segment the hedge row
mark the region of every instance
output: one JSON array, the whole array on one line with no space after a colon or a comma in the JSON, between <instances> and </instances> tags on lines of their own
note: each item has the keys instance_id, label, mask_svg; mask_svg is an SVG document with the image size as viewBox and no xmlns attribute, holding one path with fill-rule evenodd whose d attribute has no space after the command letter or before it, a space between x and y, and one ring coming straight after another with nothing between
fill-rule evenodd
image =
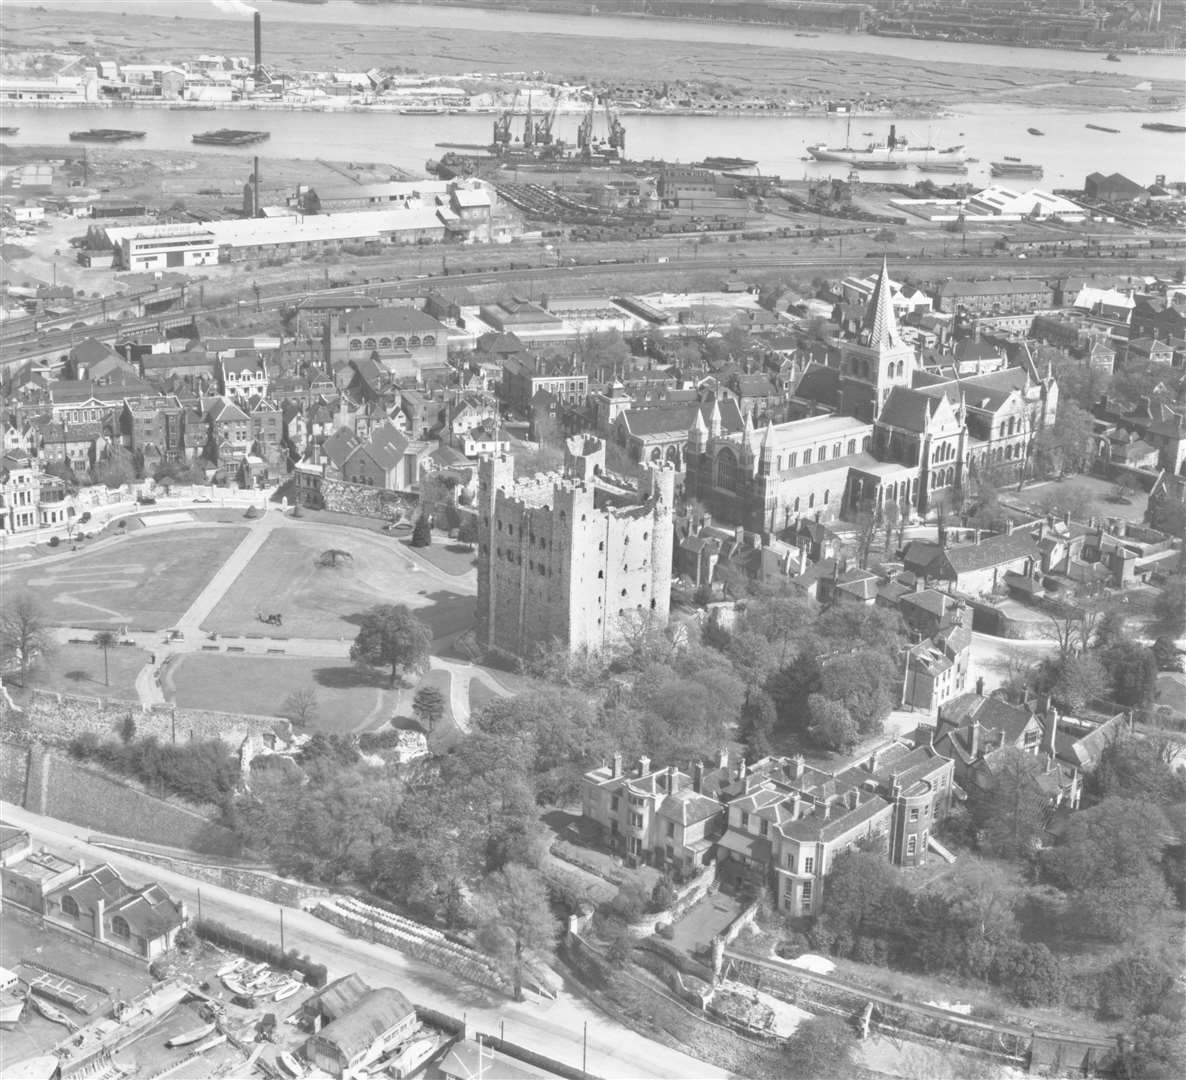
<instances>
[{"instance_id":1,"label":"hedge row","mask_svg":"<svg viewBox=\"0 0 1186 1080\"><path fill-rule=\"evenodd\" d=\"M308 956L298 954L296 950L282 951L279 946L213 920L203 918L194 921L192 927L199 936L217 945L240 953L254 960L268 963L272 966L280 969L300 972L307 983L317 989L324 987L328 981L328 972L325 965L312 961Z\"/></svg>"}]
</instances>

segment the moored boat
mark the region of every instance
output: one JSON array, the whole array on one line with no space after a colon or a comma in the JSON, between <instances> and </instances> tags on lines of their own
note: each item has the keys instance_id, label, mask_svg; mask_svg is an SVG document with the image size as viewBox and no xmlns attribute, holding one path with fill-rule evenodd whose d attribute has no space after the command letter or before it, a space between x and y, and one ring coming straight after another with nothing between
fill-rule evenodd
<instances>
[{"instance_id":1,"label":"moored boat","mask_svg":"<svg viewBox=\"0 0 1186 1080\"><path fill-rule=\"evenodd\" d=\"M242 146L264 141L270 138L270 132L233 129L219 129L212 131L196 134L190 138L193 143L205 145L230 146Z\"/></svg>"},{"instance_id":2,"label":"moored boat","mask_svg":"<svg viewBox=\"0 0 1186 1080\"><path fill-rule=\"evenodd\" d=\"M965 146L960 144L940 149L935 146L911 146L906 138L897 135L895 126L891 125L888 137L884 143L871 143L864 148L849 146L832 148L823 143L807 147L808 154L817 161L836 161L857 164L874 160L891 160L911 165L935 158L942 160L965 160Z\"/></svg>"},{"instance_id":3,"label":"moored boat","mask_svg":"<svg viewBox=\"0 0 1186 1080\"><path fill-rule=\"evenodd\" d=\"M192 1053L199 1054L205 1052L228 1041L228 1036L224 1033L218 1032L195 1047Z\"/></svg>"},{"instance_id":4,"label":"moored boat","mask_svg":"<svg viewBox=\"0 0 1186 1080\"><path fill-rule=\"evenodd\" d=\"M1088 123L1084 126L1089 129L1109 133L1120 133L1120 129L1117 129L1092 123Z\"/></svg>"},{"instance_id":5,"label":"moored boat","mask_svg":"<svg viewBox=\"0 0 1186 1080\"><path fill-rule=\"evenodd\" d=\"M115 142L143 139L147 132L124 129L114 129L101 128L69 132L69 140L76 141Z\"/></svg>"},{"instance_id":6,"label":"moored boat","mask_svg":"<svg viewBox=\"0 0 1186 1080\"><path fill-rule=\"evenodd\" d=\"M719 171L735 169L750 168L757 165L757 160L736 157L714 156L707 156L700 162L694 163L693 167L714 171Z\"/></svg>"},{"instance_id":7,"label":"moored boat","mask_svg":"<svg viewBox=\"0 0 1186 1080\"><path fill-rule=\"evenodd\" d=\"M14 136L18 134L20 130L20 128L16 126L0 126L0 136Z\"/></svg>"},{"instance_id":8,"label":"moored boat","mask_svg":"<svg viewBox=\"0 0 1186 1080\"><path fill-rule=\"evenodd\" d=\"M1026 163L1013 159L1006 159L1004 162L990 162L990 171L993 176L1010 176L1039 179L1045 174L1042 165Z\"/></svg>"},{"instance_id":9,"label":"moored boat","mask_svg":"<svg viewBox=\"0 0 1186 1080\"><path fill-rule=\"evenodd\" d=\"M1027 132L1032 135L1037 136L1043 136L1045 133L1039 129L1032 127L1027 128Z\"/></svg>"},{"instance_id":10,"label":"moored boat","mask_svg":"<svg viewBox=\"0 0 1186 1080\"><path fill-rule=\"evenodd\" d=\"M217 970L216 975L220 979L239 971L243 969L248 962L242 958L236 958L224 964Z\"/></svg>"},{"instance_id":11,"label":"moored boat","mask_svg":"<svg viewBox=\"0 0 1186 1080\"><path fill-rule=\"evenodd\" d=\"M181 1033L168 1039L165 1044L167 1048L175 1048L187 1046L205 1039L215 1031L216 1025L212 1023L208 1023Z\"/></svg>"},{"instance_id":12,"label":"moored boat","mask_svg":"<svg viewBox=\"0 0 1186 1080\"><path fill-rule=\"evenodd\" d=\"M1186 132L1186 126L1167 122L1151 122L1141 124L1143 129L1169 133L1179 133Z\"/></svg>"}]
</instances>

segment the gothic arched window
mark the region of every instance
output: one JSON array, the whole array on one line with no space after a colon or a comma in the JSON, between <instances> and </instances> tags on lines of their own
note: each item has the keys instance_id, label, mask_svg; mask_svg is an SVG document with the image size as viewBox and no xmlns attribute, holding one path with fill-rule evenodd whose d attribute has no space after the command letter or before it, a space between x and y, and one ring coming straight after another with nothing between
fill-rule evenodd
<instances>
[{"instance_id":1,"label":"gothic arched window","mask_svg":"<svg viewBox=\"0 0 1186 1080\"><path fill-rule=\"evenodd\" d=\"M726 448L720 451L716 461L716 487L733 491L736 485L737 475L737 460L732 450Z\"/></svg>"}]
</instances>

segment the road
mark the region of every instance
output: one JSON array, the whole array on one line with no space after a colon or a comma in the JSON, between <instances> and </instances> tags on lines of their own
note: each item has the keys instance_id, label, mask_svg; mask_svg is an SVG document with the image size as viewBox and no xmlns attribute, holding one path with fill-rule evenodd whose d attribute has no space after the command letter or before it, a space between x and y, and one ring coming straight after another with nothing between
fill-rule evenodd
<instances>
[{"instance_id":1,"label":"road","mask_svg":"<svg viewBox=\"0 0 1186 1080\"><path fill-rule=\"evenodd\" d=\"M729 1076L727 1072L650 1040L619 1025L565 990L555 1000L535 999L517 1003L408 958L388 947L352 938L339 929L303 911L283 908L283 944L328 965L331 979L356 971L373 986L394 985L414 1002L467 1018L472 1030L498 1033L502 1024L505 1038L577 1067L581 1066L583 1037L587 1023L588 1071L596 1076L626 1080L712 1080ZM107 862L135 883L157 880L176 899L184 900L191 911L278 942L282 909L275 904L195 880L85 842L86 830L57 820L32 814L7 802L0 802L3 821L27 830L37 845L45 844L55 852L91 864Z\"/></svg>"}]
</instances>

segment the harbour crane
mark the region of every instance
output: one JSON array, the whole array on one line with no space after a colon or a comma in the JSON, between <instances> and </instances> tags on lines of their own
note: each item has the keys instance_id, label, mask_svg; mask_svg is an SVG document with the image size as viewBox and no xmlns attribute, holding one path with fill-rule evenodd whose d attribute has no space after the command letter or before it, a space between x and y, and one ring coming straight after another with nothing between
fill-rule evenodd
<instances>
[{"instance_id":1,"label":"harbour crane","mask_svg":"<svg viewBox=\"0 0 1186 1080\"><path fill-rule=\"evenodd\" d=\"M551 108L545 116L541 118L536 126L535 137L537 143L543 146L551 146L554 141L553 127L560 102L560 95L558 91Z\"/></svg>"},{"instance_id":2,"label":"harbour crane","mask_svg":"<svg viewBox=\"0 0 1186 1080\"><path fill-rule=\"evenodd\" d=\"M500 145L505 146L509 145L511 141L511 124L520 94L517 88L510 107L502 112L494 122L493 129L493 142L496 146Z\"/></svg>"},{"instance_id":3,"label":"harbour crane","mask_svg":"<svg viewBox=\"0 0 1186 1080\"><path fill-rule=\"evenodd\" d=\"M527 108L523 133L522 144L525 149L533 147L535 140L535 126L533 117L532 98L531 92L529 90Z\"/></svg>"}]
</instances>

